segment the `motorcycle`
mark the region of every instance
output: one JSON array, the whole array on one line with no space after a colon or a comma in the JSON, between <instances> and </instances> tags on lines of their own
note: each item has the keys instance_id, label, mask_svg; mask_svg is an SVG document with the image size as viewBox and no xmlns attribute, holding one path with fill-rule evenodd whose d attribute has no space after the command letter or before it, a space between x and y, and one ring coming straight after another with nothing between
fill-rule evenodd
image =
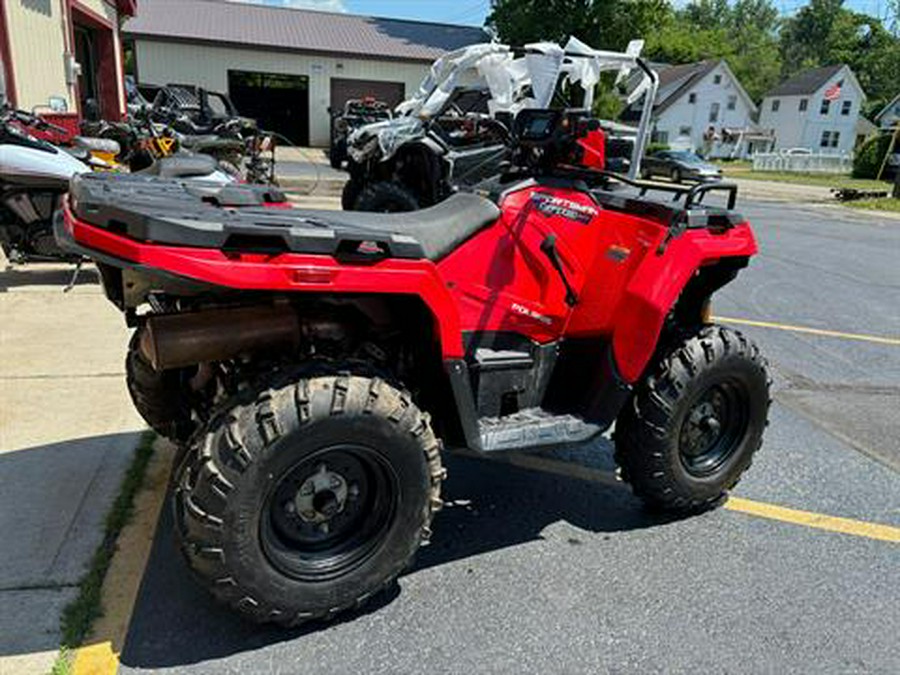
<instances>
[{"instance_id":1,"label":"motorcycle","mask_svg":"<svg viewBox=\"0 0 900 675\"><path fill-rule=\"evenodd\" d=\"M80 256L66 253L57 246L52 230L54 214L58 210L62 197L69 191L70 178L93 170L108 171L115 167L95 156L92 152L114 152L114 148L90 138L76 137L73 148L61 148L34 136L31 131L66 131L32 114L11 108L0 109L0 247L11 264L35 262L80 262ZM165 178L179 178L221 184L233 183L234 179L220 169L212 157L179 153L165 157L152 157L138 173Z\"/></svg>"},{"instance_id":2,"label":"motorcycle","mask_svg":"<svg viewBox=\"0 0 900 675\"><path fill-rule=\"evenodd\" d=\"M54 126L29 113L13 109L0 111L0 246L10 263L58 261L77 261L80 257L65 253L57 246L52 229L53 214L58 209L62 196L69 190L69 180L74 176L92 171L86 160L89 153L81 152L80 157L27 133L29 128L42 128L49 131L54 130Z\"/></svg>"}]
</instances>

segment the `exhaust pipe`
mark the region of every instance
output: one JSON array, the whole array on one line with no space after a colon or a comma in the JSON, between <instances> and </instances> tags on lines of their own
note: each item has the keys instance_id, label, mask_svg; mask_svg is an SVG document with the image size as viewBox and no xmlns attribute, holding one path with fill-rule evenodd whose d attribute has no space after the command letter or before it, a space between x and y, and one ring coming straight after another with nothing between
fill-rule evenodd
<instances>
[{"instance_id":1,"label":"exhaust pipe","mask_svg":"<svg viewBox=\"0 0 900 675\"><path fill-rule=\"evenodd\" d=\"M140 350L156 371L195 365L201 363L231 359L245 353L267 349L278 350L298 347L301 337L299 318L290 308L260 306L243 308L208 310L192 313L151 316L146 321L140 339Z\"/></svg>"}]
</instances>

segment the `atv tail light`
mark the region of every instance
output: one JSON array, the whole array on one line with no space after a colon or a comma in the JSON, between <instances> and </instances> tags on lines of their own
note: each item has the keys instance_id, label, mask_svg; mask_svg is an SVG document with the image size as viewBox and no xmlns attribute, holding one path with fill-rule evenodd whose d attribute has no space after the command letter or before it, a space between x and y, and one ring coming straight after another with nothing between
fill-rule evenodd
<instances>
[{"instance_id":1,"label":"atv tail light","mask_svg":"<svg viewBox=\"0 0 900 675\"><path fill-rule=\"evenodd\" d=\"M337 274L336 270L323 267L311 266L306 266L297 268L292 271L291 278L292 282L300 284L331 284L334 280Z\"/></svg>"}]
</instances>

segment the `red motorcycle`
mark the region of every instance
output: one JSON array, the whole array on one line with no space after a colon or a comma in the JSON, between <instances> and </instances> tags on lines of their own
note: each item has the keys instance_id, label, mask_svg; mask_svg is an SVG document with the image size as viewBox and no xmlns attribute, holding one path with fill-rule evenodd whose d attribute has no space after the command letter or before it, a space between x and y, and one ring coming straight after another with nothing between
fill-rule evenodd
<instances>
[{"instance_id":1,"label":"red motorcycle","mask_svg":"<svg viewBox=\"0 0 900 675\"><path fill-rule=\"evenodd\" d=\"M761 443L770 399L766 364L757 347L738 332L710 323L710 297L746 266L758 248L749 223L733 210L737 188L731 185L659 186L603 173L603 131L580 113L526 109L514 120L513 170L491 198L461 193L429 209L399 215L291 210L277 189L249 186L207 186L142 178L86 175L76 179L56 235L68 248L96 260L109 298L135 329L127 362L129 388L139 412L156 431L185 445L175 477L175 512L181 549L200 580L218 599L253 619L290 625L353 608L393 581L431 532L432 517L439 509L444 447L466 447L481 454L588 441L615 423L616 458L625 481L654 508L694 512L714 506L737 481ZM703 203L716 192L727 198L727 208ZM666 189L670 198L654 201L649 193Z\"/></svg>"}]
</instances>

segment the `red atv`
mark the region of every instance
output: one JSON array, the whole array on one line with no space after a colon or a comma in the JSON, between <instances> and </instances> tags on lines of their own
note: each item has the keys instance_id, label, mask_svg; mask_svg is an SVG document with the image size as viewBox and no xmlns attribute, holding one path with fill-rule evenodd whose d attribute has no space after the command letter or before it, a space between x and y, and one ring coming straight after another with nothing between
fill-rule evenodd
<instances>
[{"instance_id":1,"label":"red atv","mask_svg":"<svg viewBox=\"0 0 900 675\"><path fill-rule=\"evenodd\" d=\"M400 215L295 210L272 188L181 183L141 177L89 175L76 179L56 234L69 248L97 260L107 295L135 329L127 360L128 385L138 410L154 429L186 447L175 476L176 523L182 551L199 578L218 599L256 620L290 625L353 608L393 581L431 533L431 519L439 508L444 444L485 453L589 441L615 422L616 461L637 495L656 508L692 512L713 506L735 484L760 446L770 401L766 365L757 347L739 333L709 323L709 297L745 267L758 248L749 224L733 211L735 188L725 183L666 188L677 200L653 201L645 192L664 188L602 173L602 132L578 114L533 109L519 114L514 127L516 169L493 199L461 193L432 208ZM728 197L728 208L703 205L704 196L718 190ZM634 189L612 189L616 179Z\"/></svg>"}]
</instances>

